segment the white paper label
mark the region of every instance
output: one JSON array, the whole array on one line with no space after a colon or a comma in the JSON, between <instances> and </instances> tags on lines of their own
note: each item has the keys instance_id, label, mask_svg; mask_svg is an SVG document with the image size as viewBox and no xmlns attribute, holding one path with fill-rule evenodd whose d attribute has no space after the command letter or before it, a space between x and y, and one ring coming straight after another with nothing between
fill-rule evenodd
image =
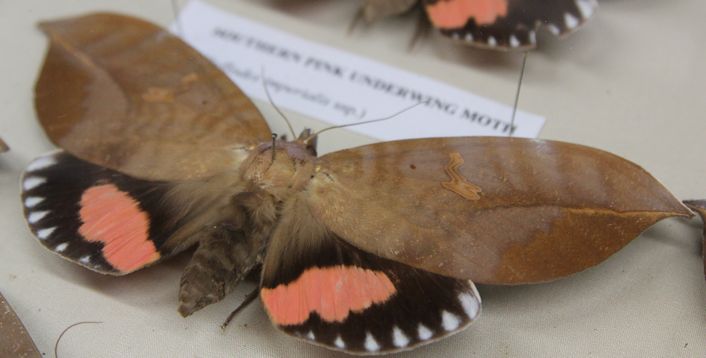
<instances>
[{"instance_id":1,"label":"white paper label","mask_svg":"<svg viewBox=\"0 0 706 358\"><path fill-rule=\"evenodd\" d=\"M418 103L422 103L390 120L349 127L349 129L380 140L429 137L481 135L507 136L511 130L514 137L537 137L545 120L540 116L518 111L513 129L510 124L512 108L446 84L344 51L309 41L263 24L228 13L199 1L191 1L180 13L178 26L172 26L173 30L179 29L183 38L224 70L229 76L248 96L267 101L267 97L260 79L264 68L269 91L278 106L336 125L386 117Z\"/></svg>"}]
</instances>

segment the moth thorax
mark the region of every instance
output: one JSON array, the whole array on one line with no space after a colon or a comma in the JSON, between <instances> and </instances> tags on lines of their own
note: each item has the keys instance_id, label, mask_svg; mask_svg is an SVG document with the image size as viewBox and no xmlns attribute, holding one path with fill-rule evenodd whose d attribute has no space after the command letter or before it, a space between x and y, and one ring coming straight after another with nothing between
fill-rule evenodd
<instances>
[{"instance_id":1,"label":"moth thorax","mask_svg":"<svg viewBox=\"0 0 706 358\"><path fill-rule=\"evenodd\" d=\"M315 157L309 153L300 143L278 141L273 152L272 145L261 145L252 155L244 173L246 179L279 199L284 199L304 188L308 182L314 169L314 163Z\"/></svg>"}]
</instances>

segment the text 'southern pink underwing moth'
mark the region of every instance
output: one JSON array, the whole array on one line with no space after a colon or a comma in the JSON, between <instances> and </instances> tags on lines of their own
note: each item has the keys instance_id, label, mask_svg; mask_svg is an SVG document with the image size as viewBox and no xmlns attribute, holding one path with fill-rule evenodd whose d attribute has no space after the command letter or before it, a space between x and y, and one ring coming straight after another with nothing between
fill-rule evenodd
<instances>
[{"instance_id":1,"label":"text 'southern pink underwing moth'","mask_svg":"<svg viewBox=\"0 0 706 358\"><path fill-rule=\"evenodd\" d=\"M466 328L481 313L481 300L473 283L513 285L544 282L562 278L600 263L662 218L691 215L690 211L647 172L631 162L601 150L562 142L512 138L480 137L432 138L378 143L316 156L316 136L306 129L296 141L272 140L272 133L252 102L213 64L169 32L136 18L103 13L40 24L51 43L35 89L36 109L40 122L51 141L62 149L32 160L22 177L22 199L28 224L41 244L66 259L102 274L124 275L159 262L193 246L197 247L180 280L179 311L185 316L222 299L252 270L261 270L259 297L272 323L287 334L330 349L360 354L376 354L406 350L438 340Z\"/></svg>"},{"instance_id":2,"label":"text 'southern pink underwing moth'","mask_svg":"<svg viewBox=\"0 0 706 358\"><path fill-rule=\"evenodd\" d=\"M389 16L397 15L408 11L419 5L423 7L429 22L444 35L460 42L483 48L499 50L528 50L536 47L536 31L541 27L545 27L554 35L563 36L575 31L592 16L598 5L596 0L364 0L361 10L363 17L370 22Z\"/></svg>"}]
</instances>

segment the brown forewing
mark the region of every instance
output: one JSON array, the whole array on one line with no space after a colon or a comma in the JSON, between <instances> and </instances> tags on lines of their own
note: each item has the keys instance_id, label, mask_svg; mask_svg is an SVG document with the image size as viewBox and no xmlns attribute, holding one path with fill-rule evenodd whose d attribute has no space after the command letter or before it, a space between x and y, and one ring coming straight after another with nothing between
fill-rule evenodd
<instances>
[{"instance_id":1,"label":"brown forewing","mask_svg":"<svg viewBox=\"0 0 706 358\"><path fill-rule=\"evenodd\" d=\"M135 18L106 13L44 23L39 26L50 37L51 45L35 89L35 105L41 123L49 137L54 143L80 158L139 178L155 180L191 179L203 177L234 168L244 156L244 148L270 138L269 128L251 101L214 65L179 39L159 27Z\"/></svg>"},{"instance_id":2,"label":"brown forewing","mask_svg":"<svg viewBox=\"0 0 706 358\"><path fill-rule=\"evenodd\" d=\"M0 138L0 153L5 152L9 150L9 146Z\"/></svg>"},{"instance_id":3,"label":"brown forewing","mask_svg":"<svg viewBox=\"0 0 706 358\"><path fill-rule=\"evenodd\" d=\"M689 201L685 201L684 203L700 215L704 224L704 238L702 242L703 249L704 267L704 273L706 279L706 200L693 200Z\"/></svg>"},{"instance_id":4,"label":"brown forewing","mask_svg":"<svg viewBox=\"0 0 706 358\"><path fill-rule=\"evenodd\" d=\"M690 212L647 172L631 162L606 152L583 146L551 141L481 137L410 140L375 144L333 153L320 158L316 174L308 188L308 204L314 216L343 239L368 252L436 273L481 283L516 284L549 281L583 270L599 263L624 246L658 220L672 216L689 216Z\"/></svg>"}]
</instances>

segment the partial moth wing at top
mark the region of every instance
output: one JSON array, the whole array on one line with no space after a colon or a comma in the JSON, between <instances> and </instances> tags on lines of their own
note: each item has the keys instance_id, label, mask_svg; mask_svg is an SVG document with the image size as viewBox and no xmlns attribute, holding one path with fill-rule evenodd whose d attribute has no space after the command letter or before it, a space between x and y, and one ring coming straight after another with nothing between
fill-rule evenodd
<instances>
[{"instance_id":1,"label":"partial moth wing at top","mask_svg":"<svg viewBox=\"0 0 706 358\"><path fill-rule=\"evenodd\" d=\"M692 200L688 201L683 202L693 210L700 215L701 219L704 224L704 237L702 243L703 248L704 268L705 280L706 278L706 200Z\"/></svg>"},{"instance_id":2,"label":"partial moth wing at top","mask_svg":"<svg viewBox=\"0 0 706 358\"><path fill-rule=\"evenodd\" d=\"M199 53L165 30L139 19L114 14L100 13L76 18L42 23L40 27L50 39L50 47L35 89L35 103L40 122L49 137L55 144L81 159L139 178L154 180L182 180L203 178L235 169L247 154L247 148L270 138L270 130L252 102L230 81L226 75Z\"/></svg>"},{"instance_id":3,"label":"partial moth wing at top","mask_svg":"<svg viewBox=\"0 0 706 358\"><path fill-rule=\"evenodd\" d=\"M536 30L544 25L555 35L565 35L574 31L590 18L597 7L596 0L423 0L426 11L433 26L440 30L442 34L478 47L503 50L516 49L530 49L536 47Z\"/></svg>"},{"instance_id":4,"label":"partial moth wing at top","mask_svg":"<svg viewBox=\"0 0 706 358\"><path fill-rule=\"evenodd\" d=\"M0 138L0 153L1 153L5 152L9 150L9 146Z\"/></svg>"},{"instance_id":5,"label":"partial moth wing at top","mask_svg":"<svg viewBox=\"0 0 706 358\"><path fill-rule=\"evenodd\" d=\"M332 153L319 158L316 174L307 188L307 204L314 217L341 239L367 252L437 274L486 284L519 284L543 282L560 278L596 265L620 249L657 221L672 216L691 216L690 211L645 170L626 160L606 152L584 146L552 141L482 137L408 140L380 143Z\"/></svg>"},{"instance_id":6,"label":"partial moth wing at top","mask_svg":"<svg viewBox=\"0 0 706 358\"><path fill-rule=\"evenodd\" d=\"M499 50L523 50L536 48L536 31L543 26L556 35L563 36L576 30L592 16L598 5L595 0L416 0L398 0L394 1L366 0L361 10L368 21L372 21L407 11L417 3L422 3L432 25L444 35L477 47Z\"/></svg>"}]
</instances>

